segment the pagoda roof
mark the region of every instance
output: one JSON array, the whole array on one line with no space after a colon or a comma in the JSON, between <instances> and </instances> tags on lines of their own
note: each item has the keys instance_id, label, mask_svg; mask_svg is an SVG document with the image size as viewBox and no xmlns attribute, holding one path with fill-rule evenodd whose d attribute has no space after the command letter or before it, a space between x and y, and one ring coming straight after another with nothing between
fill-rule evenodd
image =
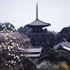
<instances>
[{"instance_id":1,"label":"pagoda roof","mask_svg":"<svg viewBox=\"0 0 70 70\"><path fill-rule=\"evenodd\" d=\"M38 19L36 19L36 20L29 24L27 25L30 26L42 26L40 27L50 26L52 24L44 22Z\"/></svg>"},{"instance_id":2,"label":"pagoda roof","mask_svg":"<svg viewBox=\"0 0 70 70\"><path fill-rule=\"evenodd\" d=\"M49 23L44 22L38 19L38 2L36 5L36 20L29 24L27 25L31 27L36 27L34 26L39 27L44 27L52 25Z\"/></svg>"}]
</instances>

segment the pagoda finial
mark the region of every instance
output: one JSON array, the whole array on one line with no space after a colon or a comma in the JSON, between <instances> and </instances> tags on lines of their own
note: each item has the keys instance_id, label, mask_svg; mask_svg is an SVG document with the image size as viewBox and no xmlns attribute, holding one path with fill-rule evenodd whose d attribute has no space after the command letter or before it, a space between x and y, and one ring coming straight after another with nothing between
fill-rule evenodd
<instances>
[{"instance_id":1,"label":"pagoda finial","mask_svg":"<svg viewBox=\"0 0 70 70\"><path fill-rule=\"evenodd\" d=\"M36 20L38 20L38 3L36 3Z\"/></svg>"}]
</instances>

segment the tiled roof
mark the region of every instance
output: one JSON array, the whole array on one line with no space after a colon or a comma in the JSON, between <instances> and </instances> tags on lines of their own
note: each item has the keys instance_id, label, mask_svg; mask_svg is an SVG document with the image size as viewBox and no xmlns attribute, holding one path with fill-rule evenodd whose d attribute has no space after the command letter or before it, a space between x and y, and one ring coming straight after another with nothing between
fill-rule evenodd
<instances>
[{"instance_id":1,"label":"tiled roof","mask_svg":"<svg viewBox=\"0 0 70 70\"><path fill-rule=\"evenodd\" d=\"M30 26L42 26L42 27L46 26L50 26L52 24L44 22L38 19L37 19L30 24L27 25Z\"/></svg>"},{"instance_id":2,"label":"tiled roof","mask_svg":"<svg viewBox=\"0 0 70 70\"><path fill-rule=\"evenodd\" d=\"M60 47L58 46L62 46L62 48L68 51L70 51L70 43L68 42L62 42L54 46L55 49L57 49Z\"/></svg>"}]
</instances>

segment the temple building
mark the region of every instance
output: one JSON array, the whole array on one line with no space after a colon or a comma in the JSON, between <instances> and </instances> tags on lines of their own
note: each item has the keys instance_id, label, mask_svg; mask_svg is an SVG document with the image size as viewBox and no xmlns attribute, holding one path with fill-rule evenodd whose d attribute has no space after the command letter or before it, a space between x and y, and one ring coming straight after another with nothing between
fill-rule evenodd
<instances>
[{"instance_id":1,"label":"temple building","mask_svg":"<svg viewBox=\"0 0 70 70\"><path fill-rule=\"evenodd\" d=\"M35 46L43 46L47 44L48 44L50 43L46 40L50 40L51 38L50 33L46 30L48 29L44 29L42 28L47 27L51 25L52 24L44 22L40 20L39 21L38 14L38 4L36 4L36 17L35 21L34 21L31 23L27 25L30 29L31 27L31 32L28 33L29 38L30 37L32 45ZM47 39L48 38L50 39Z\"/></svg>"},{"instance_id":2,"label":"temple building","mask_svg":"<svg viewBox=\"0 0 70 70\"><path fill-rule=\"evenodd\" d=\"M66 41L64 41L62 42L57 44L53 47L54 49L59 51L61 55L65 56L65 57L69 58L70 54L70 43Z\"/></svg>"}]
</instances>

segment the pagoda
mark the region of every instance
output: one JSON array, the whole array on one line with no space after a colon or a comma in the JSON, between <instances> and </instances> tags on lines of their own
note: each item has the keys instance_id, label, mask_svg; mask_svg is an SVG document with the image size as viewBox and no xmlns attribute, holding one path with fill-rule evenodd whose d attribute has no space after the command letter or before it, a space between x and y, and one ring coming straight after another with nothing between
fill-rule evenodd
<instances>
[{"instance_id":1,"label":"pagoda","mask_svg":"<svg viewBox=\"0 0 70 70\"><path fill-rule=\"evenodd\" d=\"M31 39L31 44L32 42L33 46L42 46L48 43L48 42L46 41L51 40L47 38L51 38L49 32L48 33L47 29L43 29L43 28L51 25L52 24L44 22L40 20L39 21L38 14L38 4L36 4L36 17L35 21L34 21L31 23L27 25L30 29L31 27L31 32L28 33L29 38Z\"/></svg>"}]
</instances>

